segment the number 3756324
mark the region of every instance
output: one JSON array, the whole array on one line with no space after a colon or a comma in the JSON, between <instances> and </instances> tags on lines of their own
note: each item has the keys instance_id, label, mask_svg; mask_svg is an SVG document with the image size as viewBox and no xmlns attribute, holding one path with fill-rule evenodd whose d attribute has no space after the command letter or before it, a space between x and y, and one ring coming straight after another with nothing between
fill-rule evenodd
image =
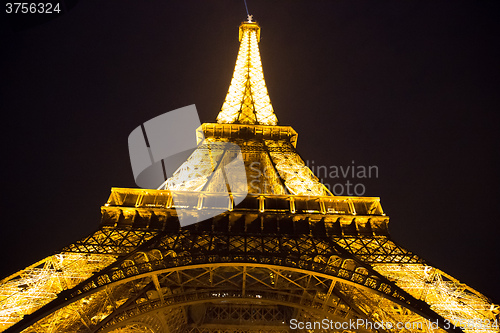
<instances>
[{"instance_id":1,"label":"number 3756324","mask_svg":"<svg viewBox=\"0 0 500 333\"><path fill-rule=\"evenodd\" d=\"M60 13L61 11L59 3L37 3L34 2L30 3L6 3L6 13L11 14L33 14L37 13L42 14L47 14Z\"/></svg>"}]
</instances>

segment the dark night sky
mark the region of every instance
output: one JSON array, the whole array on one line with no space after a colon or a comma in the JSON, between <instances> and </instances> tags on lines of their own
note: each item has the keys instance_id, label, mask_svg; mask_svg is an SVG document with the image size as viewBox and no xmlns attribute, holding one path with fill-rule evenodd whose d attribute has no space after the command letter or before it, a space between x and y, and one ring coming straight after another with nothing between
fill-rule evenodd
<instances>
[{"instance_id":1,"label":"dark night sky","mask_svg":"<svg viewBox=\"0 0 500 333\"><path fill-rule=\"evenodd\" d=\"M273 106L282 125L292 125L299 133L298 149L303 158L325 166L374 165L379 169L378 178L350 180L366 186L366 196L380 196L384 210L391 217L390 230L395 240L455 277L500 302L500 253L496 243L499 237L499 135L500 87L500 2L460 1L248 1L249 9L262 28L261 52L266 80ZM140 124L162 113L195 103L202 122L214 122L229 85L239 44L237 26L246 18L243 1L179 1L101 0L80 2L66 14L44 24L14 32L2 16L2 59L0 76L2 121L2 227L0 237L0 274L3 278L99 228L100 206L106 202L111 187L135 187L128 155L127 139L130 132Z\"/></svg>"}]
</instances>

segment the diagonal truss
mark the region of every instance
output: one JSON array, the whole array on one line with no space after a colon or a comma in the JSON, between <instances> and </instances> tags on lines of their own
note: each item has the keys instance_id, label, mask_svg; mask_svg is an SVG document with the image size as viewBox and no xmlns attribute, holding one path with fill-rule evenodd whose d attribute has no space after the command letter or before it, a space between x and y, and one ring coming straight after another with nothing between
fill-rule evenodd
<instances>
[{"instance_id":1,"label":"diagonal truss","mask_svg":"<svg viewBox=\"0 0 500 333\"><path fill-rule=\"evenodd\" d=\"M221 192L217 186L221 183L217 177L220 170L221 161L231 158L232 151L227 149L225 143L229 141L239 146L241 150L246 173L246 180L237 179L233 182L240 188L246 187L249 193L284 195L283 194L326 196L332 196L331 192L324 186L306 165L294 148L295 137L291 137L287 134L278 136L287 138L271 140L264 137L260 139L249 139L243 140L237 137L229 139L217 137L207 130L206 137L183 164L175 172L172 177L165 181L158 189L164 190L179 191L198 191ZM216 125L210 130L224 133L224 125ZM238 127L234 126L229 130L243 130L244 126ZM232 172L226 172L230 177ZM265 128L260 127L263 133Z\"/></svg>"},{"instance_id":2,"label":"diagonal truss","mask_svg":"<svg viewBox=\"0 0 500 333\"><path fill-rule=\"evenodd\" d=\"M129 254L124 255L104 269L69 290L25 320L26 332L79 331L82 327L96 331L109 327L128 325L142 313L147 313L147 317L166 307L173 309L190 305L236 298L250 303L266 300L275 302L281 300L285 306L296 308L301 305L304 312L315 308L319 316L327 316L337 321L362 318L395 322L401 319L401 314L393 309L406 308L402 312L416 322L424 322L423 318L440 319L432 310L395 285L329 238L319 238L303 234L296 235L286 234L261 234L202 232L196 227L192 230L182 230L175 233L158 234ZM378 297L381 313L373 312L373 306L366 303ZM97 237L86 237L78 249L87 251L86 241L93 243ZM126 242L115 238L114 242L129 246ZM115 232L126 239L127 232ZM103 238L103 245L110 242ZM108 251L104 245L101 250Z\"/></svg>"},{"instance_id":3,"label":"diagonal truss","mask_svg":"<svg viewBox=\"0 0 500 333\"><path fill-rule=\"evenodd\" d=\"M376 199L331 197L306 197L288 195L263 197L250 195L243 204L226 213L180 230L174 206L165 207L173 194L167 191L114 189L103 211L102 227L93 234L64 248L62 252L3 280L1 284L3 329L15 324L14 329L25 328L27 332L130 331L140 326L156 332L165 332L179 326L188 331L213 329L212 322L194 329L190 309L203 304L231 300L231 304L279 304L291 310L295 319L300 316L332 318L335 322L362 318L376 322L401 322L424 323L429 320L453 324L464 330L449 328L448 331L485 332L498 332L497 327L467 327L474 319L494 324L499 308L481 294L427 264L424 260L393 242L387 234L387 220ZM192 202L203 203L197 196L210 194L195 193ZM409 330L431 332L438 328L421 328ZM170 318L176 318L174 327L167 322ZM270 330L284 329L274 325ZM227 330L235 329L228 323Z\"/></svg>"}]
</instances>

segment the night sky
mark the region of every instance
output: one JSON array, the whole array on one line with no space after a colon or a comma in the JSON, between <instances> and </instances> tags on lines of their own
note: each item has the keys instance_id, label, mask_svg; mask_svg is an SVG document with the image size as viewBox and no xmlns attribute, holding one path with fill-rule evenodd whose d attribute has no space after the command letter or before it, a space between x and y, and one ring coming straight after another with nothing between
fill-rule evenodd
<instances>
[{"instance_id":1,"label":"night sky","mask_svg":"<svg viewBox=\"0 0 500 333\"><path fill-rule=\"evenodd\" d=\"M381 197L382 206L391 219L390 230L395 241L462 281L500 303L499 202L499 171L500 53L500 2L470 1L248 1L249 9L263 29L260 47L268 92L281 125L291 125L299 134L297 149L303 158L320 166L378 166L378 178L349 180L353 183L362 183L366 190L364 195ZM202 122L215 122L231 79L238 48L238 26L246 17L243 1L98 0L79 2L63 16L39 25L15 30L16 22L2 13L1 22L0 108L2 112L2 184L0 249L0 277L4 277L53 253L99 228L100 208L106 201L112 187L135 187L128 153L127 138L132 129L159 114L195 103ZM345 183L347 179L323 179L327 184Z\"/></svg>"}]
</instances>

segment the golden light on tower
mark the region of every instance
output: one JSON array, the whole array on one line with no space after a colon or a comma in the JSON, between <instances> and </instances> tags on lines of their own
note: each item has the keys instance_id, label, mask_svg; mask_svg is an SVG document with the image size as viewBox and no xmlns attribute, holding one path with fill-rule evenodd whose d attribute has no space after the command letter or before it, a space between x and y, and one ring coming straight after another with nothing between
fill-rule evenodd
<instances>
[{"instance_id":1,"label":"golden light on tower","mask_svg":"<svg viewBox=\"0 0 500 333\"><path fill-rule=\"evenodd\" d=\"M278 121L271 104L264 78L262 66L258 44L260 40L260 27L256 22L252 22L251 17L247 21L242 23L239 28L239 36L240 46L234 71L230 86L228 92L217 119L217 123L259 124L264 125L277 125Z\"/></svg>"},{"instance_id":2,"label":"golden light on tower","mask_svg":"<svg viewBox=\"0 0 500 333\"><path fill-rule=\"evenodd\" d=\"M216 123L202 124L199 145L190 157L158 190L113 188L109 199L102 208L102 218L99 230L50 256L0 281L0 331L40 333L109 332L117 333L204 332L290 332L290 320L314 321L326 318L340 324L361 320L385 325L383 332L451 332L488 333L498 332L498 306L482 294L443 272L393 241L388 230L389 219L382 210L379 198L333 196L304 163L296 151L297 134L290 126L278 126L264 80L259 52L260 27L250 19L240 25L240 48L229 90ZM231 158L232 151L218 147L221 142L233 142L241 147L247 179L238 185L249 187L248 196L237 206L228 195L226 212L185 228L180 228L177 209L186 209L198 215L204 209L215 209L218 182L215 168L225 158ZM380 332L380 328L365 328L343 332Z\"/></svg>"},{"instance_id":3,"label":"golden light on tower","mask_svg":"<svg viewBox=\"0 0 500 333\"><path fill-rule=\"evenodd\" d=\"M279 136L280 140L265 140L266 151L255 153L243 152L247 171L246 184L249 193L270 194L283 195L281 194L328 196L333 195L318 179L306 165L296 150L297 133L289 126L277 126L278 120L274 112L268 93L264 78L258 43L260 39L260 27L249 14L248 20L240 24L239 31L240 47L228 92L217 119L218 124L203 124L201 130L204 135L198 136L203 139L200 146L189 158L159 189L182 191L208 191L213 190L211 174L215 166L222 160L223 156L219 151L210 149L210 145L216 143L224 133L233 133L233 138L238 138L237 133L248 133L270 139Z\"/></svg>"}]
</instances>

